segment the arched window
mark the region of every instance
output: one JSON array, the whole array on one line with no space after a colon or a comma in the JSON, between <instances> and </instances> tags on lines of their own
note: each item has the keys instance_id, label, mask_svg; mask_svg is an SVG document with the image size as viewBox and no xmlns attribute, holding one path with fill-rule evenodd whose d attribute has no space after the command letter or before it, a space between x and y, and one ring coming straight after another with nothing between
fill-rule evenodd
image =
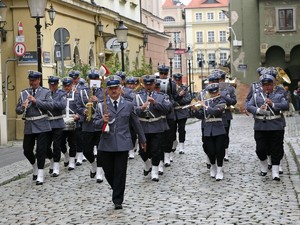
<instances>
[{"instance_id":1,"label":"arched window","mask_svg":"<svg viewBox=\"0 0 300 225\"><path fill-rule=\"evenodd\" d=\"M75 65L80 64L80 56L78 46L75 46L73 56L73 61Z\"/></svg>"},{"instance_id":2,"label":"arched window","mask_svg":"<svg viewBox=\"0 0 300 225\"><path fill-rule=\"evenodd\" d=\"M175 19L173 17L169 16L168 16L164 18L164 22L166 22L170 23L175 22Z\"/></svg>"},{"instance_id":3,"label":"arched window","mask_svg":"<svg viewBox=\"0 0 300 225\"><path fill-rule=\"evenodd\" d=\"M88 58L89 62L88 63L90 67L91 65L91 67L95 65L95 63L94 54L92 48L91 50L90 48Z\"/></svg>"}]
</instances>

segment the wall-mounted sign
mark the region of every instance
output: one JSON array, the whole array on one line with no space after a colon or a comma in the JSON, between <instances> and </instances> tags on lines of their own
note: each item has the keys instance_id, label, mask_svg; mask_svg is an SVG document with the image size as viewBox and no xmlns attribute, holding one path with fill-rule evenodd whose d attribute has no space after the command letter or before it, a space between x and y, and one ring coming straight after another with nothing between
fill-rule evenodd
<instances>
[{"instance_id":1,"label":"wall-mounted sign","mask_svg":"<svg viewBox=\"0 0 300 225\"><path fill-rule=\"evenodd\" d=\"M247 68L247 64L239 64L238 67L239 70L246 70Z\"/></svg>"},{"instance_id":2,"label":"wall-mounted sign","mask_svg":"<svg viewBox=\"0 0 300 225\"><path fill-rule=\"evenodd\" d=\"M113 38L109 39L106 43L106 47L107 49L112 51L115 52L120 52L121 50L121 45L117 40L117 38ZM128 43L126 42L123 45L125 50L128 46Z\"/></svg>"},{"instance_id":3,"label":"wall-mounted sign","mask_svg":"<svg viewBox=\"0 0 300 225\"><path fill-rule=\"evenodd\" d=\"M64 44L63 47L63 52L64 60L71 60L71 49L70 44ZM56 43L58 44L55 44L54 57L55 60L57 61L61 61L62 59L62 55L61 48L60 44Z\"/></svg>"},{"instance_id":4,"label":"wall-mounted sign","mask_svg":"<svg viewBox=\"0 0 300 225\"><path fill-rule=\"evenodd\" d=\"M43 63L50 63L51 62L50 53L51 52L43 52Z\"/></svg>"},{"instance_id":5,"label":"wall-mounted sign","mask_svg":"<svg viewBox=\"0 0 300 225\"><path fill-rule=\"evenodd\" d=\"M18 63L21 64L37 64L37 52L35 51L27 51L24 55L19 57L18 59Z\"/></svg>"}]
</instances>

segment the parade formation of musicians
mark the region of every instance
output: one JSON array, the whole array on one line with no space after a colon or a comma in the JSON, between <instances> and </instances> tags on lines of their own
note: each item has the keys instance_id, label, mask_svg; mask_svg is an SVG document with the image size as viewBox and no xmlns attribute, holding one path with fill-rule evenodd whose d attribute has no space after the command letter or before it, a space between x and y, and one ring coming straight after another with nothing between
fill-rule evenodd
<instances>
[{"instance_id":1,"label":"parade formation of musicians","mask_svg":"<svg viewBox=\"0 0 300 225\"><path fill-rule=\"evenodd\" d=\"M121 72L111 75L103 64L101 68L88 71L88 80L81 79L79 71L70 71L67 77L61 79L55 76L48 77L49 88L39 86L42 74L36 71L28 71L29 87L21 91L20 96L16 109L17 114L22 115L25 123L23 144L24 154L33 167L33 180L38 185L44 185L44 168L46 159L50 161L49 173L54 177L59 177L61 153L63 153L64 166L70 171L81 165L85 159L90 163L90 178L95 178L96 183L103 183L104 176L112 189L112 199L115 209L122 209L126 180L126 174L128 159L132 159L138 154L145 166L141 170L141 176L150 176L152 181L157 182L164 173L164 167L170 167L175 149L180 154L185 154L186 124L188 117L194 117L200 119L199 136L202 135L202 147L207 159L206 165L210 175L215 181L220 181L224 178L223 163L229 160L229 134L232 117L232 109L237 102L235 92L235 85L228 80L226 71L218 69L211 71L207 79L208 83L196 98L192 99L190 87L182 83L182 73L169 75L169 67L161 64L158 69L158 75L145 75L141 77L126 76L125 72ZM252 84L245 102L246 113L252 113L254 120L254 137L256 144L256 153L261 165L259 174L265 177L270 169L272 179L278 181L282 172L280 165L284 152L283 146L285 123L285 119L282 112L288 109L288 104L280 75L281 71L274 67L265 68L259 67L257 71L259 77L257 82Z\"/></svg>"}]
</instances>

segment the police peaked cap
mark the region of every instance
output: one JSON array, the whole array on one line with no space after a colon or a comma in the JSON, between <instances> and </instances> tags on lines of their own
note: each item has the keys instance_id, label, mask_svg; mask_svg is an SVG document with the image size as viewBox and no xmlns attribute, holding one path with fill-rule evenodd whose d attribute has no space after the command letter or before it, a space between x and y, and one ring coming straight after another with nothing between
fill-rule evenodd
<instances>
[{"instance_id":1,"label":"police peaked cap","mask_svg":"<svg viewBox=\"0 0 300 225\"><path fill-rule=\"evenodd\" d=\"M42 74L41 72L29 70L28 73L28 79L33 80L41 78Z\"/></svg>"},{"instance_id":2,"label":"police peaked cap","mask_svg":"<svg viewBox=\"0 0 300 225\"><path fill-rule=\"evenodd\" d=\"M142 75L143 83L147 85L147 84L151 84L155 82L156 78L155 76L151 75L144 75L143 77Z\"/></svg>"},{"instance_id":3,"label":"police peaked cap","mask_svg":"<svg viewBox=\"0 0 300 225\"><path fill-rule=\"evenodd\" d=\"M71 72L70 70L68 74L69 76L70 77L75 78L79 77L80 73L80 71L76 70L71 70Z\"/></svg>"},{"instance_id":4,"label":"police peaked cap","mask_svg":"<svg viewBox=\"0 0 300 225\"><path fill-rule=\"evenodd\" d=\"M136 78L135 78L131 76L130 77L126 77L125 81L127 85L128 84L136 84Z\"/></svg>"},{"instance_id":5,"label":"police peaked cap","mask_svg":"<svg viewBox=\"0 0 300 225\"><path fill-rule=\"evenodd\" d=\"M124 80L126 76L126 73L125 72L117 71L115 75L119 76L119 78L120 76L122 80Z\"/></svg>"},{"instance_id":6,"label":"police peaked cap","mask_svg":"<svg viewBox=\"0 0 300 225\"><path fill-rule=\"evenodd\" d=\"M269 74L265 73L266 74L262 74L260 77L261 84L262 82L263 84L266 83L273 83L274 79L275 79L274 76L273 76Z\"/></svg>"},{"instance_id":7,"label":"police peaked cap","mask_svg":"<svg viewBox=\"0 0 300 225\"><path fill-rule=\"evenodd\" d=\"M62 79L62 84L66 86L69 85L71 85L73 83L73 79L70 77L66 77Z\"/></svg>"},{"instance_id":8,"label":"police peaked cap","mask_svg":"<svg viewBox=\"0 0 300 225\"><path fill-rule=\"evenodd\" d=\"M219 89L219 84L217 83L210 83L212 84L208 84L206 88L206 90L210 93L217 93Z\"/></svg>"},{"instance_id":9,"label":"police peaked cap","mask_svg":"<svg viewBox=\"0 0 300 225\"><path fill-rule=\"evenodd\" d=\"M264 67L258 67L256 71L260 76L261 74L261 72L267 68Z\"/></svg>"},{"instance_id":10,"label":"police peaked cap","mask_svg":"<svg viewBox=\"0 0 300 225\"><path fill-rule=\"evenodd\" d=\"M96 79L100 77L100 74L98 70L90 70L87 72L88 74L89 79Z\"/></svg>"},{"instance_id":11,"label":"police peaked cap","mask_svg":"<svg viewBox=\"0 0 300 225\"><path fill-rule=\"evenodd\" d=\"M180 73L175 73L174 75L173 73L173 78L176 80L181 80L183 75Z\"/></svg>"},{"instance_id":12,"label":"police peaked cap","mask_svg":"<svg viewBox=\"0 0 300 225\"><path fill-rule=\"evenodd\" d=\"M215 73L211 73L208 77L208 81L211 82L215 81L219 81L220 77L218 73L219 72L213 72Z\"/></svg>"},{"instance_id":13,"label":"police peaked cap","mask_svg":"<svg viewBox=\"0 0 300 225\"><path fill-rule=\"evenodd\" d=\"M55 76L49 76L48 79L48 83L51 84L58 84L59 82L59 77Z\"/></svg>"},{"instance_id":14,"label":"police peaked cap","mask_svg":"<svg viewBox=\"0 0 300 225\"><path fill-rule=\"evenodd\" d=\"M121 77L120 77L116 75L112 75L108 77L105 79L106 88L107 86L108 88L111 87L120 86L121 82Z\"/></svg>"},{"instance_id":15,"label":"police peaked cap","mask_svg":"<svg viewBox=\"0 0 300 225\"><path fill-rule=\"evenodd\" d=\"M168 73L169 71L169 67L164 65L160 65L158 68L159 72L162 73Z\"/></svg>"}]
</instances>

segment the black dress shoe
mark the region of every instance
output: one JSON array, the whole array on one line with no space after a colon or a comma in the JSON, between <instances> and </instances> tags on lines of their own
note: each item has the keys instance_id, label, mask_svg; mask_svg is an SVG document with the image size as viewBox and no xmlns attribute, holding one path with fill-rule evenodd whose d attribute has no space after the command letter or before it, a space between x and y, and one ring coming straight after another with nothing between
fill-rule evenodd
<instances>
[{"instance_id":1,"label":"black dress shoe","mask_svg":"<svg viewBox=\"0 0 300 225\"><path fill-rule=\"evenodd\" d=\"M146 176L151 172L152 168L151 168L147 171L144 170L144 176Z\"/></svg>"},{"instance_id":2,"label":"black dress shoe","mask_svg":"<svg viewBox=\"0 0 300 225\"><path fill-rule=\"evenodd\" d=\"M94 172L94 173L90 171L90 178L94 178L96 176L96 172Z\"/></svg>"},{"instance_id":3,"label":"black dress shoe","mask_svg":"<svg viewBox=\"0 0 300 225\"><path fill-rule=\"evenodd\" d=\"M160 180L157 178L152 178L152 181L158 182Z\"/></svg>"},{"instance_id":4,"label":"black dress shoe","mask_svg":"<svg viewBox=\"0 0 300 225\"><path fill-rule=\"evenodd\" d=\"M179 151L179 154L185 154L185 152L181 151Z\"/></svg>"},{"instance_id":5,"label":"black dress shoe","mask_svg":"<svg viewBox=\"0 0 300 225\"><path fill-rule=\"evenodd\" d=\"M115 204L115 210L123 209L122 204Z\"/></svg>"},{"instance_id":6,"label":"black dress shoe","mask_svg":"<svg viewBox=\"0 0 300 225\"><path fill-rule=\"evenodd\" d=\"M52 174L53 173L53 169L49 169L49 174Z\"/></svg>"},{"instance_id":7,"label":"black dress shoe","mask_svg":"<svg viewBox=\"0 0 300 225\"><path fill-rule=\"evenodd\" d=\"M279 171L279 174L283 174L283 171Z\"/></svg>"},{"instance_id":8,"label":"black dress shoe","mask_svg":"<svg viewBox=\"0 0 300 225\"><path fill-rule=\"evenodd\" d=\"M69 167L68 170L69 171L71 171L75 169L73 167Z\"/></svg>"},{"instance_id":9,"label":"black dress shoe","mask_svg":"<svg viewBox=\"0 0 300 225\"><path fill-rule=\"evenodd\" d=\"M225 159L223 160L228 162L230 160L227 158L223 158Z\"/></svg>"},{"instance_id":10,"label":"black dress shoe","mask_svg":"<svg viewBox=\"0 0 300 225\"><path fill-rule=\"evenodd\" d=\"M261 170L260 175L261 176L266 176L267 174L267 172L262 172Z\"/></svg>"},{"instance_id":11,"label":"black dress shoe","mask_svg":"<svg viewBox=\"0 0 300 225\"><path fill-rule=\"evenodd\" d=\"M158 171L158 175L163 175L163 172L162 171Z\"/></svg>"},{"instance_id":12,"label":"black dress shoe","mask_svg":"<svg viewBox=\"0 0 300 225\"><path fill-rule=\"evenodd\" d=\"M69 162L64 162L64 167L67 167L69 164Z\"/></svg>"},{"instance_id":13,"label":"black dress shoe","mask_svg":"<svg viewBox=\"0 0 300 225\"><path fill-rule=\"evenodd\" d=\"M76 166L81 166L82 164L83 163L77 162L76 161Z\"/></svg>"},{"instance_id":14,"label":"black dress shoe","mask_svg":"<svg viewBox=\"0 0 300 225\"><path fill-rule=\"evenodd\" d=\"M208 164L206 164L208 170L209 169L211 168L211 164L206 163Z\"/></svg>"},{"instance_id":15,"label":"black dress shoe","mask_svg":"<svg viewBox=\"0 0 300 225\"><path fill-rule=\"evenodd\" d=\"M36 185L43 185L43 182L39 181L36 181Z\"/></svg>"},{"instance_id":16,"label":"black dress shoe","mask_svg":"<svg viewBox=\"0 0 300 225\"><path fill-rule=\"evenodd\" d=\"M268 169L271 170L272 169L272 165L268 165Z\"/></svg>"},{"instance_id":17,"label":"black dress shoe","mask_svg":"<svg viewBox=\"0 0 300 225\"><path fill-rule=\"evenodd\" d=\"M164 166L166 167L170 167L172 165L169 163L165 163Z\"/></svg>"},{"instance_id":18,"label":"black dress shoe","mask_svg":"<svg viewBox=\"0 0 300 225\"><path fill-rule=\"evenodd\" d=\"M278 181L280 181L280 178L278 177L274 177L273 180Z\"/></svg>"},{"instance_id":19,"label":"black dress shoe","mask_svg":"<svg viewBox=\"0 0 300 225\"><path fill-rule=\"evenodd\" d=\"M58 177L60 175L56 173L54 173L53 172L52 177Z\"/></svg>"},{"instance_id":20,"label":"black dress shoe","mask_svg":"<svg viewBox=\"0 0 300 225\"><path fill-rule=\"evenodd\" d=\"M102 179L98 179L97 178L96 183L102 183L104 181Z\"/></svg>"},{"instance_id":21,"label":"black dress shoe","mask_svg":"<svg viewBox=\"0 0 300 225\"><path fill-rule=\"evenodd\" d=\"M37 180L37 175L33 175L33 181Z\"/></svg>"}]
</instances>

